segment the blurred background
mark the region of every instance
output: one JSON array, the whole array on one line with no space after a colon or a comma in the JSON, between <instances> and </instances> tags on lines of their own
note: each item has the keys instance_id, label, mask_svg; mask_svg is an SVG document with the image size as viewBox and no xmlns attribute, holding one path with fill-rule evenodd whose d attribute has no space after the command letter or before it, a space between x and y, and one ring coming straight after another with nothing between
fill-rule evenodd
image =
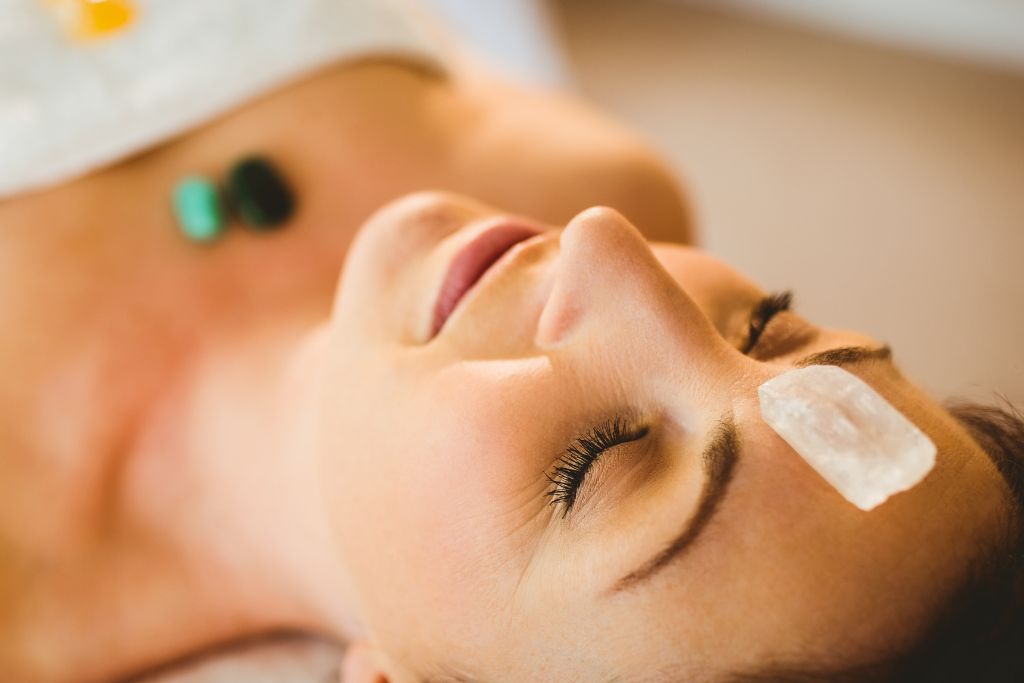
<instances>
[{"instance_id":1,"label":"blurred background","mask_svg":"<svg viewBox=\"0 0 1024 683\"><path fill-rule=\"evenodd\" d=\"M862 330L890 343L902 368L936 396L991 400L997 392L1024 406L1024 118L1024 0L702 0L448 0L428 0L490 63L514 77L550 87L573 89L643 133L685 179L698 215L703 245L771 290L793 288L799 310L820 324Z\"/></svg>"}]
</instances>

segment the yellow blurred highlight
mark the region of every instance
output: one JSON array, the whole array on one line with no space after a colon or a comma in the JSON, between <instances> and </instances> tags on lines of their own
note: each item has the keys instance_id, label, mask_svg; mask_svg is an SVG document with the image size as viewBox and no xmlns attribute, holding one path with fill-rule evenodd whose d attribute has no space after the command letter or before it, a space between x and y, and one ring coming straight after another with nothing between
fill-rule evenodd
<instances>
[{"instance_id":1,"label":"yellow blurred highlight","mask_svg":"<svg viewBox=\"0 0 1024 683\"><path fill-rule=\"evenodd\" d=\"M72 37L81 40L92 40L107 37L120 31L131 24L136 17L137 11L135 4L130 0L47 0L47 3Z\"/></svg>"}]
</instances>

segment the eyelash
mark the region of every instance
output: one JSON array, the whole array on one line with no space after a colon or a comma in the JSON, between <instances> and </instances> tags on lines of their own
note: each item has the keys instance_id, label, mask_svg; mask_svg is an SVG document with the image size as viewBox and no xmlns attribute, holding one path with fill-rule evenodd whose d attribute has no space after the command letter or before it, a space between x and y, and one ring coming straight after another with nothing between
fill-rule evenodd
<instances>
[{"instance_id":1,"label":"eyelash","mask_svg":"<svg viewBox=\"0 0 1024 683\"><path fill-rule=\"evenodd\" d=\"M650 431L646 426L637 427L623 418L615 417L593 428L586 434L577 438L556 463L552 472L545 475L552 486L547 493L551 506L561 506L563 519L571 511L585 478L596 461L604 452L618 445L641 439ZM790 309L792 301L792 291L769 294L755 305L750 317L747 339L740 351L747 355L754 349L770 321L778 314Z\"/></svg>"},{"instance_id":2,"label":"eyelash","mask_svg":"<svg viewBox=\"0 0 1024 683\"><path fill-rule=\"evenodd\" d=\"M559 459L551 473L546 476L551 485L548 495L552 506L562 506L562 518L566 516L572 508L586 476L597 459L606 451L618 445L643 438L650 430L645 426L636 427L618 416L592 428L587 434L576 439L573 443Z\"/></svg>"},{"instance_id":3,"label":"eyelash","mask_svg":"<svg viewBox=\"0 0 1024 683\"><path fill-rule=\"evenodd\" d=\"M754 349L770 321L778 314L790 309L792 302L792 291L771 294L762 299L754 308L750 317L747 339L740 351L747 355Z\"/></svg>"}]
</instances>

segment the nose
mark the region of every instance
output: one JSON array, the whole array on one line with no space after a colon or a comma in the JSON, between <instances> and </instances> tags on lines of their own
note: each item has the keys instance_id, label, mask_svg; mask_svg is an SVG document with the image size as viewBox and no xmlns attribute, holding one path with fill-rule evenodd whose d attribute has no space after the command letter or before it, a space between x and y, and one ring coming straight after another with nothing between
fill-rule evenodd
<instances>
[{"instance_id":1,"label":"nose","mask_svg":"<svg viewBox=\"0 0 1024 683\"><path fill-rule=\"evenodd\" d=\"M584 211L571 220L560 236L560 251L550 295L540 316L534 342L539 349L553 349L587 337L607 339L610 330L624 331L634 339L640 338L652 343L667 334L670 343L726 345L695 302L676 282L657 259L642 234L618 212L610 208L596 207Z\"/></svg>"}]
</instances>

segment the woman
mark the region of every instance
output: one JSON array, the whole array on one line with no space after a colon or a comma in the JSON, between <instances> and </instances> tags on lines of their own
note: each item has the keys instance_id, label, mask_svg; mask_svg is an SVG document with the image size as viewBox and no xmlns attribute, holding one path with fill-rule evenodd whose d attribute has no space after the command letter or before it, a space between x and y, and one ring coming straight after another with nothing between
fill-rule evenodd
<instances>
[{"instance_id":1,"label":"woman","mask_svg":"<svg viewBox=\"0 0 1024 683\"><path fill-rule=\"evenodd\" d=\"M689 235L685 208L669 175L634 138L573 102L511 88L455 66L443 77L408 62L375 60L324 67L145 154L0 204L4 232L3 449L0 506L0 672L15 681L106 681L130 676L213 645L277 630L296 629L349 641L345 680L696 680L859 665L911 650L974 568L1004 549L1019 526L1019 508L996 466L963 426L902 378L872 339L813 327L708 255L643 238L683 242ZM799 362L842 363L866 379L924 430L940 448L939 464L925 482L870 514L850 508L760 422L752 400L757 384ZM272 235L230 229L216 244L197 246L176 233L166 194L176 179L255 152L272 161L294 190L298 210ZM359 229L365 215L394 198L427 186L468 194L416 193L387 204ZM566 454L575 446L589 454L586 467Z\"/></svg>"},{"instance_id":2,"label":"woman","mask_svg":"<svg viewBox=\"0 0 1024 683\"><path fill-rule=\"evenodd\" d=\"M169 655L221 639L286 626L363 642L347 654L347 680L704 680L798 664L821 667L867 664L909 650L976 569L1006 550L1019 530L1020 504L990 457L957 421L903 378L876 341L854 333L820 329L788 312L760 306L765 294L725 266L687 247L648 243L622 216L608 209L585 210L561 230L503 216L473 201L428 192L394 202L370 219L349 251L333 313L324 321L304 316L231 335L231 345L194 347L149 406L128 448L64 485L17 540L15 559L36 575L21 580L8 647L30 680L99 680ZM926 432L939 447L939 464L922 484L869 514L855 509L835 493L760 421L754 397L758 384L796 364L841 363L868 381ZM515 243L454 301L441 298L453 266L481 238ZM572 476L565 446L595 441L602 452L581 477ZM50 465L58 474L21 480L56 487L74 471Z\"/></svg>"},{"instance_id":3,"label":"woman","mask_svg":"<svg viewBox=\"0 0 1024 683\"><path fill-rule=\"evenodd\" d=\"M514 247L481 278L434 334L437 284L459 248L483 230L492 211L451 197L415 197L390 206L369 222L350 252L332 319L309 340L292 382L296 418L317 414L306 456L322 477L323 505L337 561L328 583L345 586L338 614L359 616L354 630L370 647L349 651L351 680L720 680L759 672L765 680L790 680L783 671L851 669L851 680L944 680L934 672L910 676L913 649L925 638L940 639L941 614L955 604L979 608L977 592L957 603L973 571L1004 602L1014 594L996 582L1020 535L1021 473L997 447L986 453L957 420L902 377L885 346L860 334L819 328L793 314L733 271L698 250L648 242L620 215L604 208L582 212L561 231L543 232ZM868 514L855 508L824 483L760 418L755 389L771 376L808 364L841 364L865 379L930 436L940 450L938 465L922 484ZM1020 641L1020 592L1013 603L999 606L1017 626L1002 634L1011 653ZM1019 654L1015 670L997 661L970 660L972 680L989 680L984 671L1020 672ZM962 612L947 622L965 629L946 656L979 635ZM1002 438L1020 454L1022 423L1006 419ZM1020 589L1019 555L1007 581ZM964 671L937 669L962 681ZM976 427L980 412L962 414Z\"/></svg>"},{"instance_id":4,"label":"woman","mask_svg":"<svg viewBox=\"0 0 1024 683\"><path fill-rule=\"evenodd\" d=\"M248 610L225 592L221 547L247 546L230 529L238 510L224 498L245 491L255 463L232 463L228 491L202 493L205 474L190 465L185 409L199 409L210 423L244 428L226 452L240 454L251 437L251 419L223 422L222 405L193 406L200 395L219 401L213 387L233 366L249 376L253 358L327 315L348 244L368 214L391 199L424 187L458 190L542 219L563 222L587 206L606 201L643 218L652 235L688 239L688 218L674 179L636 137L570 98L503 84L416 30L418 25L384 3L305 0L284 4L243 2L141 3L129 24L96 39L63 38L42 3L30 2L4 9L11 30L0 41L0 148L0 225L3 229L0 364L4 371L0 431L0 680L111 680L214 645L293 625L298 617ZM174 189L181 179L202 175L221 185L234 160L255 155L269 161L294 195L295 211L277 230L251 230L234 218L215 241L198 243L186 235L171 206ZM210 71L235 88L231 97L209 93ZM210 443L202 447L204 468L217 462ZM154 481L159 466L178 483ZM271 62L252 68L262 54ZM96 102L86 95L109 91Z\"/></svg>"}]
</instances>

